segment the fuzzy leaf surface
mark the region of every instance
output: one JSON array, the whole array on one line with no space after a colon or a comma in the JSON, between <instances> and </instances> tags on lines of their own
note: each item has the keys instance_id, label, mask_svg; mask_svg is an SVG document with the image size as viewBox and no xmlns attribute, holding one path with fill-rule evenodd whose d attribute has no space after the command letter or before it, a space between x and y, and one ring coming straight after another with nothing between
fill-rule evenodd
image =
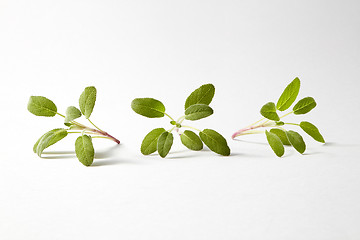
<instances>
[{"instance_id":1,"label":"fuzzy leaf surface","mask_svg":"<svg viewBox=\"0 0 360 240\"><path fill-rule=\"evenodd\" d=\"M214 85L210 84L204 84L190 94L186 100L185 105L185 110L192 105L197 104L204 104L209 105L211 102L213 98L215 93L215 89Z\"/></svg>"},{"instance_id":2,"label":"fuzzy leaf surface","mask_svg":"<svg viewBox=\"0 0 360 240\"><path fill-rule=\"evenodd\" d=\"M322 143L325 143L325 141L323 137L316 126L309 122L304 121L300 123L300 127L309 135L315 140Z\"/></svg>"},{"instance_id":3,"label":"fuzzy leaf surface","mask_svg":"<svg viewBox=\"0 0 360 240\"><path fill-rule=\"evenodd\" d=\"M73 106L69 106L66 111L65 119L65 123L69 123L71 121L80 117L81 117L82 114L81 111L77 108Z\"/></svg>"},{"instance_id":4,"label":"fuzzy leaf surface","mask_svg":"<svg viewBox=\"0 0 360 240\"><path fill-rule=\"evenodd\" d=\"M202 149L203 149L203 144L201 140L197 134L192 131L188 130L185 130L181 135L180 137L183 144L185 146L189 149L191 150L198 151Z\"/></svg>"},{"instance_id":5,"label":"fuzzy leaf surface","mask_svg":"<svg viewBox=\"0 0 360 240\"><path fill-rule=\"evenodd\" d=\"M37 154L40 158L42 154L45 149L61 140L67 136L68 134L66 130L62 128L57 128L59 129L55 129L51 130L40 137L38 141L35 144L33 148L34 153L38 153Z\"/></svg>"},{"instance_id":6,"label":"fuzzy leaf surface","mask_svg":"<svg viewBox=\"0 0 360 240\"><path fill-rule=\"evenodd\" d=\"M280 138L274 133L267 131L265 131L267 139L268 142L270 146L276 155L279 157L283 156L283 155L285 151L283 144Z\"/></svg>"},{"instance_id":7,"label":"fuzzy leaf surface","mask_svg":"<svg viewBox=\"0 0 360 240\"><path fill-rule=\"evenodd\" d=\"M185 119L195 121L193 120L198 120L209 116L213 114L213 109L209 106L205 104L196 104L189 106L185 111Z\"/></svg>"},{"instance_id":8,"label":"fuzzy leaf surface","mask_svg":"<svg viewBox=\"0 0 360 240\"><path fill-rule=\"evenodd\" d=\"M141 145L141 153L144 155L148 155L155 152L157 149L157 143L159 136L166 130L163 128L156 128L149 132L144 138Z\"/></svg>"},{"instance_id":9,"label":"fuzzy leaf surface","mask_svg":"<svg viewBox=\"0 0 360 240\"><path fill-rule=\"evenodd\" d=\"M86 119L88 119L92 113L93 109L95 105L97 92L95 87L93 86L89 86L91 87L86 87L85 89L80 96L79 100L79 104L81 112L84 115Z\"/></svg>"},{"instance_id":10,"label":"fuzzy leaf surface","mask_svg":"<svg viewBox=\"0 0 360 240\"><path fill-rule=\"evenodd\" d=\"M270 132L275 134L279 137L283 144L284 145L291 146L291 144L288 139L285 131L281 129L277 128L272 128L270 131Z\"/></svg>"},{"instance_id":11,"label":"fuzzy leaf surface","mask_svg":"<svg viewBox=\"0 0 360 240\"><path fill-rule=\"evenodd\" d=\"M309 112L314 108L315 108L317 104L316 104L315 100L311 97L307 97L302 99L293 107L294 114L298 115L303 114L305 114Z\"/></svg>"},{"instance_id":12,"label":"fuzzy leaf surface","mask_svg":"<svg viewBox=\"0 0 360 240\"><path fill-rule=\"evenodd\" d=\"M213 130L209 129L205 129L199 133L201 139L210 150L221 155L226 156L230 155L230 148L228 147L226 139L220 134L217 132Z\"/></svg>"},{"instance_id":13,"label":"fuzzy leaf surface","mask_svg":"<svg viewBox=\"0 0 360 240\"><path fill-rule=\"evenodd\" d=\"M163 158L165 158L169 152L172 146L173 142L173 134L167 131L164 131L159 137L157 143L157 148L159 155Z\"/></svg>"},{"instance_id":14,"label":"fuzzy leaf surface","mask_svg":"<svg viewBox=\"0 0 360 240\"><path fill-rule=\"evenodd\" d=\"M165 113L165 107L161 101L151 98L137 98L133 100L131 104L131 108L137 113L143 116L150 118L159 118L164 117Z\"/></svg>"},{"instance_id":15,"label":"fuzzy leaf surface","mask_svg":"<svg viewBox=\"0 0 360 240\"><path fill-rule=\"evenodd\" d=\"M27 107L28 111L37 116L52 117L56 115L57 113L57 108L55 104L52 101L45 97L41 96L31 96L28 102L28 103Z\"/></svg>"},{"instance_id":16,"label":"fuzzy leaf surface","mask_svg":"<svg viewBox=\"0 0 360 240\"><path fill-rule=\"evenodd\" d=\"M275 103L271 102L268 102L262 107L260 111L261 115L270 120L279 121L280 119L276 111Z\"/></svg>"},{"instance_id":17,"label":"fuzzy leaf surface","mask_svg":"<svg viewBox=\"0 0 360 240\"><path fill-rule=\"evenodd\" d=\"M299 78L295 78L285 89L280 97L277 102L276 107L278 110L283 111L287 110L293 103L296 99L298 95L300 88L300 82Z\"/></svg>"},{"instance_id":18,"label":"fuzzy leaf surface","mask_svg":"<svg viewBox=\"0 0 360 240\"><path fill-rule=\"evenodd\" d=\"M286 131L286 134L289 140L289 141L294 148L300 153L304 153L306 149L306 145L302 137L299 133L295 132L296 131L288 130L290 131Z\"/></svg>"},{"instance_id":19,"label":"fuzzy leaf surface","mask_svg":"<svg viewBox=\"0 0 360 240\"><path fill-rule=\"evenodd\" d=\"M90 166L93 162L95 153L94 150L91 136L87 135L82 135L77 138L75 142L75 149L76 155L78 159L82 164L86 166Z\"/></svg>"}]
</instances>

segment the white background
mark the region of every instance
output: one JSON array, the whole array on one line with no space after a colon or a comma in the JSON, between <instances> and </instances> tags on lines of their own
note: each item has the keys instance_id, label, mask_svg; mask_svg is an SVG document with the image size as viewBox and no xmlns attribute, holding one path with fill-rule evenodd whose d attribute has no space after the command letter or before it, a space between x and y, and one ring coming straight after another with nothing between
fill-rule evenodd
<instances>
[{"instance_id":1,"label":"white background","mask_svg":"<svg viewBox=\"0 0 360 240\"><path fill-rule=\"evenodd\" d=\"M360 8L360 1L303 1L184 1L106 0L98 1L0 0L0 98L1 110L0 185L0 239L157 239L257 239L261 240L314 239L360 239L360 146L359 142ZM147 132L156 127L170 128L168 119L147 119L134 113L130 107L131 99L138 97L153 97L163 101L170 116L182 116L185 98L196 88L205 83L213 83L217 90L211 106L216 110L211 117L192 124L197 127L214 129L226 136L233 155L224 158L209 151L191 152L176 138L172 151L165 160L157 155L142 156L139 150L142 139ZM303 156L288 148L283 158L276 158L263 135L242 137L240 142L229 138L233 132L260 118L259 109L265 102L277 100L283 89L296 77L300 77L302 84L299 97L313 96L319 105L308 115L289 117L289 121L308 120L319 127L327 142L324 146L304 135L308 148ZM30 95L41 95L52 99L63 114L69 105L78 105L78 97L85 87L92 85L98 89L98 98L92 117L92 121L122 141L118 147L109 141L95 139L96 158L92 167L84 167L74 156L74 135L47 150L42 159L32 152L32 144L47 130L62 126L62 119L36 117L25 109Z\"/></svg>"}]
</instances>

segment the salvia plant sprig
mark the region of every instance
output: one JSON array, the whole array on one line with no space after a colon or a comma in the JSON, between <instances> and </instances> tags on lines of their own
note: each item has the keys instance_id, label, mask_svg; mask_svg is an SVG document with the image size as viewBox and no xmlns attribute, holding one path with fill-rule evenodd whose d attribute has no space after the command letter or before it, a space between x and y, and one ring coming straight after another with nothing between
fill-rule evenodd
<instances>
[{"instance_id":1,"label":"salvia plant sprig","mask_svg":"<svg viewBox=\"0 0 360 240\"><path fill-rule=\"evenodd\" d=\"M290 107L295 101L298 95L300 88L300 82L299 78L295 78L285 89L276 104L273 102L268 102L261 108L260 113L264 118L252 124L245 128L239 130L232 135L233 139L239 136L248 134L265 133L268 143L276 155L280 157L285 153L284 145L293 146L301 155L306 150L306 145L302 137L298 132L291 130L287 130L283 127L287 125L293 125L298 126L315 140L325 144L325 140L315 125L309 122L305 121L298 123L285 122L281 119L291 114L300 115L306 114L316 107L316 103L313 97L306 97L298 101L293 107L291 111L281 116L278 115L278 111L282 112L290 108ZM260 131L255 129L261 128L266 127L272 128L270 130Z\"/></svg>"},{"instance_id":2,"label":"salvia plant sprig","mask_svg":"<svg viewBox=\"0 0 360 240\"><path fill-rule=\"evenodd\" d=\"M230 150L224 137L213 129L206 129L202 130L183 124L184 119L185 120L195 121L209 116L213 114L213 110L209 105L211 102L215 93L215 87L211 84L205 84L200 87L191 93L186 100L185 105L185 114L176 120L166 113L164 104L158 100L151 98L137 98L132 101L131 106L136 113L149 118L160 118L165 116L169 117L172 127L168 130L161 128L154 129L147 134L143 140L141 146L141 154L148 155L157 151L162 158L166 157L172 147L173 141L173 133L174 129L180 136L182 144L191 150L198 151L203 149L203 142L211 150L216 153L226 156L230 155ZM194 132L193 130L199 132L199 135ZM182 131L183 127L187 130Z\"/></svg>"},{"instance_id":3,"label":"salvia plant sprig","mask_svg":"<svg viewBox=\"0 0 360 240\"><path fill-rule=\"evenodd\" d=\"M57 115L63 117L66 128L58 128L51 130L44 134L38 139L33 148L33 151L40 157L45 149L65 138L69 134L81 134L75 141L75 152L78 159L84 166L90 166L93 162L95 153L92 141L92 138L103 138L111 140L119 144L120 141L95 125L90 119L90 115L92 114L96 99L97 92L95 87L91 86L85 88L85 89L80 96L79 103L80 110L73 106L69 106L66 110L66 115L57 112L57 107L52 101L45 97L41 96L31 96L27 107L28 111L37 116L52 117ZM86 126L74 120L81 117L82 115L90 122L93 127Z\"/></svg>"}]
</instances>

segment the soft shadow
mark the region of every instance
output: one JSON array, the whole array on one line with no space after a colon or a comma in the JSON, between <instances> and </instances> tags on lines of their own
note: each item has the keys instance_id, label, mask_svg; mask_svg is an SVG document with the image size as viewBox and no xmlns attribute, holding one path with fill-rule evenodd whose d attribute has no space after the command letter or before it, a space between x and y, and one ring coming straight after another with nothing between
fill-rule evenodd
<instances>
[{"instance_id":1,"label":"soft shadow","mask_svg":"<svg viewBox=\"0 0 360 240\"><path fill-rule=\"evenodd\" d=\"M54 155L69 154L75 154L75 151L44 151L43 154Z\"/></svg>"},{"instance_id":2,"label":"soft shadow","mask_svg":"<svg viewBox=\"0 0 360 240\"><path fill-rule=\"evenodd\" d=\"M96 166L94 167L103 166L115 165L124 164L136 164L139 162L133 161L122 159L114 159L100 160L94 159L94 161L92 165L90 166Z\"/></svg>"},{"instance_id":3,"label":"soft shadow","mask_svg":"<svg viewBox=\"0 0 360 240\"><path fill-rule=\"evenodd\" d=\"M359 147L360 145L360 144L348 144L333 142L327 142L322 145L324 146L332 146L347 147Z\"/></svg>"},{"instance_id":4,"label":"soft shadow","mask_svg":"<svg viewBox=\"0 0 360 240\"><path fill-rule=\"evenodd\" d=\"M263 145L269 145L267 143L261 142L252 141L244 140L234 139L232 140L241 142L254 144Z\"/></svg>"},{"instance_id":5,"label":"soft shadow","mask_svg":"<svg viewBox=\"0 0 360 240\"><path fill-rule=\"evenodd\" d=\"M74 158L77 156L73 155L54 155L52 156L41 156L41 158L46 159L59 159L70 158Z\"/></svg>"},{"instance_id":6,"label":"soft shadow","mask_svg":"<svg viewBox=\"0 0 360 240\"><path fill-rule=\"evenodd\" d=\"M108 158L114 155L114 152L122 147L122 145L118 144L113 146L112 146L108 148L106 148L100 151L96 151L95 154L95 159L103 159Z\"/></svg>"},{"instance_id":7,"label":"soft shadow","mask_svg":"<svg viewBox=\"0 0 360 240\"><path fill-rule=\"evenodd\" d=\"M187 155L177 156L169 156L169 155L165 157L168 159L179 159L192 158L198 156L194 154L191 155Z\"/></svg>"}]
</instances>

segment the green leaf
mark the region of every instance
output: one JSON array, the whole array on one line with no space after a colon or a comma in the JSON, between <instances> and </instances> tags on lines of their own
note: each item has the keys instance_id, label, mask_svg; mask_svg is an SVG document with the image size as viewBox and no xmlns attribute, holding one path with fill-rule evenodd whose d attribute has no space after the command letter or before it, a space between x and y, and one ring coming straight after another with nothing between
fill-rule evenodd
<instances>
[{"instance_id":1,"label":"green leaf","mask_svg":"<svg viewBox=\"0 0 360 240\"><path fill-rule=\"evenodd\" d=\"M279 99L277 103L276 108L281 111L287 110L293 103L296 99L298 95L300 88L300 82L299 78L295 78L285 89Z\"/></svg>"},{"instance_id":2,"label":"green leaf","mask_svg":"<svg viewBox=\"0 0 360 240\"><path fill-rule=\"evenodd\" d=\"M165 130L164 128L156 128L149 132L144 138L141 145L141 153L144 155L148 155L155 152L157 149L157 141L159 137Z\"/></svg>"},{"instance_id":3,"label":"green leaf","mask_svg":"<svg viewBox=\"0 0 360 240\"><path fill-rule=\"evenodd\" d=\"M314 108L316 107L316 103L314 99L311 97L307 97L302 99L293 107L294 114L298 115L301 114L305 114L309 112Z\"/></svg>"},{"instance_id":4,"label":"green leaf","mask_svg":"<svg viewBox=\"0 0 360 240\"><path fill-rule=\"evenodd\" d=\"M188 149L196 151L203 149L203 144L201 140L197 134L189 130L186 130L180 135L181 141Z\"/></svg>"},{"instance_id":5,"label":"green leaf","mask_svg":"<svg viewBox=\"0 0 360 240\"><path fill-rule=\"evenodd\" d=\"M59 129L55 129L51 130L40 137L33 147L33 151L40 157L45 149L52 145L56 143L67 136L68 134L66 130L62 128L57 128Z\"/></svg>"},{"instance_id":6,"label":"green leaf","mask_svg":"<svg viewBox=\"0 0 360 240\"><path fill-rule=\"evenodd\" d=\"M303 140L302 136L298 133L294 131L290 130L286 132L287 138L288 136L289 141L294 148L300 153L303 154L306 149L306 145L304 141Z\"/></svg>"},{"instance_id":7,"label":"green leaf","mask_svg":"<svg viewBox=\"0 0 360 240\"><path fill-rule=\"evenodd\" d=\"M57 108L55 104L50 100L45 97L39 96L31 96L28 103L27 107L28 111L37 116L53 117L54 116L57 114Z\"/></svg>"},{"instance_id":8,"label":"green leaf","mask_svg":"<svg viewBox=\"0 0 360 240\"><path fill-rule=\"evenodd\" d=\"M82 115L79 109L73 106L69 106L66 111L65 123L68 123L73 120L78 118Z\"/></svg>"},{"instance_id":9,"label":"green leaf","mask_svg":"<svg viewBox=\"0 0 360 240\"><path fill-rule=\"evenodd\" d=\"M159 137L157 143L157 148L159 155L163 158L167 157L166 156L169 152L172 146L173 142L173 134L167 131L164 131Z\"/></svg>"},{"instance_id":10,"label":"green leaf","mask_svg":"<svg viewBox=\"0 0 360 240\"><path fill-rule=\"evenodd\" d=\"M325 143L325 141L323 137L316 126L309 122L304 121L300 123L300 127L309 135L315 140L322 143Z\"/></svg>"},{"instance_id":11,"label":"green leaf","mask_svg":"<svg viewBox=\"0 0 360 240\"><path fill-rule=\"evenodd\" d=\"M209 149L218 154L226 156L230 155L230 148L228 147L226 139L220 134L217 132L213 130L209 129L205 129L199 133L201 139Z\"/></svg>"},{"instance_id":12,"label":"green leaf","mask_svg":"<svg viewBox=\"0 0 360 240\"><path fill-rule=\"evenodd\" d=\"M86 87L84 91L82 93L79 99L79 104L81 112L85 117L87 119L89 118L93 110L95 104L97 91L96 92L96 88L92 86L88 87Z\"/></svg>"},{"instance_id":13,"label":"green leaf","mask_svg":"<svg viewBox=\"0 0 360 240\"><path fill-rule=\"evenodd\" d=\"M75 149L76 155L78 159L82 164L86 166L90 166L93 162L94 156L95 155L91 136L87 135L82 135L77 138L75 144Z\"/></svg>"},{"instance_id":14,"label":"green leaf","mask_svg":"<svg viewBox=\"0 0 360 240\"><path fill-rule=\"evenodd\" d=\"M185 110L192 105L197 104L204 104L209 105L211 102L213 98L215 93L215 89L214 85L210 84L205 84L200 87L192 92L188 97L186 100L185 105Z\"/></svg>"},{"instance_id":15,"label":"green leaf","mask_svg":"<svg viewBox=\"0 0 360 240\"><path fill-rule=\"evenodd\" d=\"M283 126L285 123L282 121L277 121L276 124L278 126Z\"/></svg>"},{"instance_id":16,"label":"green leaf","mask_svg":"<svg viewBox=\"0 0 360 240\"><path fill-rule=\"evenodd\" d=\"M270 132L276 134L280 139L284 145L292 146L291 145L291 144L288 139L285 131L281 129L275 128L274 128L270 130Z\"/></svg>"},{"instance_id":17,"label":"green leaf","mask_svg":"<svg viewBox=\"0 0 360 240\"><path fill-rule=\"evenodd\" d=\"M157 118L164 117L165 113L165 107L161 101L151 98L137 98L133 100L131 104L131 108L137 113L143 116L150 118Z\"/></svg>"},{"instance_id":18,"label":"green leaf","mask_svg":"<svg viewBox=\"0 0 360 240\"><path fill-rule=\"evenodd\" d=\"M266 130L265 132L266 134L267 140L270 146L276 155L279 157L283 156L285 150L282 142L280 138L274 133L270 132Z\"/></svg>"},{"instance_id":19,"label":"green leaf","mask_svg":"<svg viewBox=\"0 0 360 240\"><path fill-rule=\"evenodd\" d=\"M198 120L209 116L213 114L213 109L207 105L205 104L196 104L189 106L185 111L185 119L195 121L193 120Z\"/></svg>"},{"instance_id":20,"label":"green leaf","mask_svg":"<svg viewBox=\"0 0 360 240\"><path fill-rule=\"evenodd\" d=\"M262 107L260 111L261 115L270 120L279 121L280 119L277 113L276 112L275 103L271 102L268 102Z\"/></svg>"}]
</instances>

